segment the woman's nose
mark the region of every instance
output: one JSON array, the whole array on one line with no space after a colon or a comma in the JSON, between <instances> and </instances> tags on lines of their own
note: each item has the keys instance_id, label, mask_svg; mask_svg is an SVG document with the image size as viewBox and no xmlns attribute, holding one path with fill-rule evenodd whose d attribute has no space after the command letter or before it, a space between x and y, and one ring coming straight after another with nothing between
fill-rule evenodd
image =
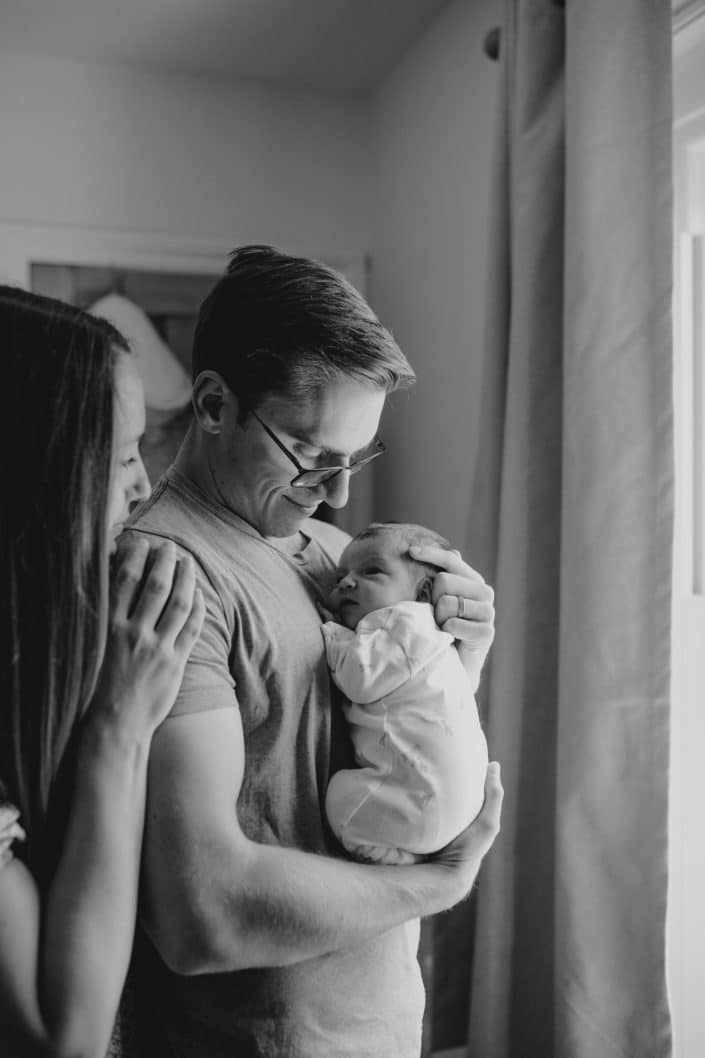
<instances>
[{"instance_id":1,"label":"woman's nose","mask_svg":"<svg viewBox=\"0 0 705 1058\"><path fill-rule=\"evenodd\" d=\"M133 504L141 500L147 499L151 492L151 484L145 466L140 458L135 478L132 485L130 500Z\"/></svg>"}]
</instances>

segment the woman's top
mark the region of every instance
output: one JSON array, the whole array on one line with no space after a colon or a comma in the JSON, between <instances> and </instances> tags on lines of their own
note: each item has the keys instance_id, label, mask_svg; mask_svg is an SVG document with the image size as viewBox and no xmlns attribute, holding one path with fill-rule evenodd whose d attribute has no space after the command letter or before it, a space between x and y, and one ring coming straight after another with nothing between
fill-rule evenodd
<instances>
[{"instance_id":1,"label":"woman's top","mask_svg":"<svg viewBox=\"0 0 705 1058\"><path fill-rule=\"evenodd\" d=\"M14 857L14 842L25 840L25 833L19 822L20 814L18 809L7 797L6 789L0 781L0 868L6 866ZM124 997L115 1025L106 1058L129 1058L129 1055L136 1053L136 1045L132 1038L132 1020L129 1016L128 1006Z\"/></svg>"}]
</instances>

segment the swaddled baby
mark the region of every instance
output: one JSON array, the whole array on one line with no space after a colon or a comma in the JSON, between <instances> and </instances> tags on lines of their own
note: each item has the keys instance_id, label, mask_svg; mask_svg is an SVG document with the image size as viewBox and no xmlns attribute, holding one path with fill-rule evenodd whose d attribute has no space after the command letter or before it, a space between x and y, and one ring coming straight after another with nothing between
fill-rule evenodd
<instances>
[{"instance_id":1,"label":"swaddled baby","mask_svg":"<svg viewBox=\"0 0 705 1058\"><path fill-rule=\"evenodd\" d=\"M338 565L336 583L326 604L334 618L321 625L331 676L348 700L344 707L359 767L340 771L332 777L327 791L326 812L330 825L343 846L357 859L388 864L412 863L444 847L472 821L482 807L488 753L474 698L474 687L460 659L452 636L437 627L430 595L435 569L411 558L408 547L428 544L450 549L449 543L430 529L401 523L373 523L346 546Z\"/></svg>"}]
</instances>

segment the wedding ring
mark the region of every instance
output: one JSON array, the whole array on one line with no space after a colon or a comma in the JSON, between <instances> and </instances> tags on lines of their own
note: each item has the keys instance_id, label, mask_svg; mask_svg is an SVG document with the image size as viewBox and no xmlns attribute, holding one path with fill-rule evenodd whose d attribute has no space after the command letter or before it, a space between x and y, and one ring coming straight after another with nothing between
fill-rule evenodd
<instances>
[{"instance_id":1,"label":"wedding ring","mask_svg":"<svg viewBox=\"0 0 705 1058\"><path fill-rule=\"evenodd\" d=\"M464 597L457 597L458 607L457 618L461 619L465 619L466 615L466 609L465 605L466 601Z\"/></svg>"}]
</instances>

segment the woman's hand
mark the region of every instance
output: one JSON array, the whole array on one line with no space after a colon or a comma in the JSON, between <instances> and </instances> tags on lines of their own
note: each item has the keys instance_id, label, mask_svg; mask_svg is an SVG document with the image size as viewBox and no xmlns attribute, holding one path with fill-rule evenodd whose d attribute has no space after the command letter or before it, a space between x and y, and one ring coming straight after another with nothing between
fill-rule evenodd
<instances>
[{"instance_id":1,"label":"woman's hand","mask_svg":"<svg viewBox=\"0 0 705 1058\"><path fill-rule=\"evenodd\" d=\"M146 537L129 533L121 539L114 559L111 585L109 628L106 649L98 685L91 709L110 716L135 735L149 735L169 713L178 692L189 653L200 635L204 614L203 594L196 588L194 563L190 556L178 556L174 544L169 541L151 549Z\"/></svg>"},{"instance_id":2,"label":"woman's hand","mask_svg":"<svg viewBox=\"0 0 705 1058\"><path fill-rule=\"evenodd\" d=\"M22 841L27 836L19 823L19 812L16 807L8 803L1 803L0 808L0 868L12 858L12 846L15 841Z\"/></svg>"},{"instance_id":3,"label":"woman's hand","mask_svg":"<svg viewBox=\"0 0 705 1058\"><path fill-rule=\"evenodd\" d=\"M416 560L431 564L440 568L433 581L432 594L436 623L442 630L454 636L458 642L458 652L475 689L479 684L481 670L494 638L494 592L481 575L465 562L458 552L425 545L415 546L409 548L410 556Z\"/></svg>"}]
</instances>

